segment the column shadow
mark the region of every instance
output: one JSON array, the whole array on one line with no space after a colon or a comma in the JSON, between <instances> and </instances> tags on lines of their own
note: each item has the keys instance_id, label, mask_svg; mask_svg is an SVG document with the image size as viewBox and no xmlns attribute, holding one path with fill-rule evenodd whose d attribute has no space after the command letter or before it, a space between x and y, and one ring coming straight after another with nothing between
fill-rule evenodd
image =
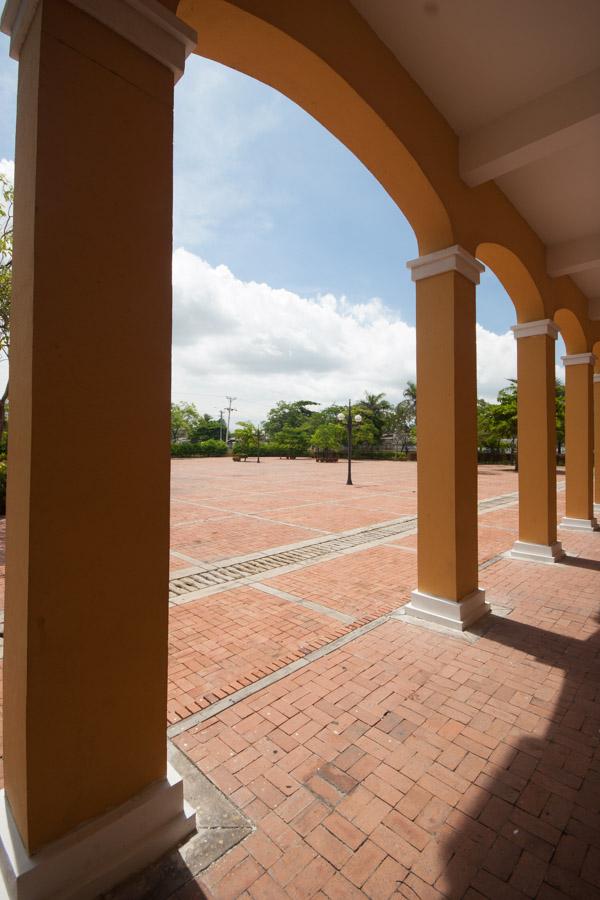
<instances>
[{"instance_id":1,"label":"column shadow","mask_svg":"<svg viewBox=\"0 0 600 900\"><path fill-rule=\"evenodd\" d=\"M600 897L600 629L583 640L559 634L528 624L492 616L485 639L524 654L515 668L540 662L565 674L559 696L551 704L542 694L551 694L553 672L548 674L548 691L541 690L539 702L533 693L526 704L527 683L509 699L516 675L510 676L511 654L507 652L507 686L495 691L498 717L508 722L513 714L518 722L503 739L506 752L494 754L457 807L455 837L439 842L441 852L448 860L444 873L444 895L452 899L467 896L504 897ZM536 728L535 707L550 723L545 735L522 735L523 729Z\"/></svg>"}]
</instances>

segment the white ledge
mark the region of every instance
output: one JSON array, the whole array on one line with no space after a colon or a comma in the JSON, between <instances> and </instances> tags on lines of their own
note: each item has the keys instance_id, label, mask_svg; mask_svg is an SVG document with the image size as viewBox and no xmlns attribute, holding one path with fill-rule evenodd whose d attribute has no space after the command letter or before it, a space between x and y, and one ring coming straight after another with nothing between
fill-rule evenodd
<instances>
[{"instance_id":1,"label":"white ledge","mask_svg":"<svg viewBox=\"0 0 600 900\"><path fill-rule=\"evenodd\" d=\"M594 373L593 378L593 382L596 383L600 383L600 373Z\"/></svg>"},{"instance_id":2,"label":"white ledge","mask_svg":"<svg viewBox=\"0 0 600 900\"><path fill-rule=\"evenodd\" d=\"M569 354L561 357L561 360L564 366L575 365L594 365L596 361L596 356L592 353L580 353L576 354Z\"/></svg>"},{"instance_id":3,"label":"white ledge","mask_svg":"<svg viewBox=\"0 0 600 900\"><path fill-rule=\"evenodd\" d=\"M481 590L477 590L459 601L442 598L417 590L411 592L411 598L404 608L405 614L417 618L423 619L453 630L463 631L490 612L490 607L485 601L485 593Z\"/></svg>"},{"instance_id":4,"label":"white ledge","mask_svg":"<svg viewBox=\"0 0 600 900\"><path fill-rule=\"evenodd\" d=\"M183 73L186 57L197 47L197 33L156 0L67 0L74 5L170 69L174 74L176 82ZM10 52L11 58L18 59L40 0L7 0L0 22L0 30L11 36Z\"/></svg>"},{"instance_id":5,"label":"white ledge","mask_svg":"<svg viewBox=\"0 0 600 900\"><path fill-rule=\"evenodd\" d=\"M590 519L586 519L564 516L559 523L559 527L566 530L580 531L589 532L598 530L598 523L594 516Z\"/></svg>"},{"instance_id":6,"label":"white ledge","mask_svg":"<svg viewBox=\"0 0 600 900\"><path fill-rule=\"evenodd\" d=\"M504 555L508 558L524 561L546 564L553 564L563 559L565 555L560 542L555 542L549 545L543 545L520 541L516 541L511 549Z\"/></svg>"},{"instance_id":7,"label":"white ledge","mask_svg":"<svg viewBox=\"0 0 600 900\"><path fill-rule=\"evenodd\" d=\"M417 281L451 271L457 271L475 284L479 283L481 273L485 271L485 267L472 255L457 244L448 248L425 255L409 261L405 264L411 271L412 281Z\"/></svg>"},{"instance_id":8,"label":"white ledge","mask_svg":"<svg viewBox=\"0 0 600 900\"><path fill-rule=\"evenodd\" d=\"M557 327L551 319L544 319L525 323L521 323L511 327L516 340L522 338L540 335L546 335L556 340L559 332Z\"/></svg>"},{"instance_id":9,"label":"white ledge","mask_svg":"<svg viewBox=\"0 0 600 900\"><path fill-rule=\"evenodd\" d=\"M120 806L84 824L30 856L23 844L4 791L0 791L0 896L16 900L40 900L44 898L67 898L71 900L96 897L154 861L180 843L195 829L195 811L184 801L182 779L169 763L166 778L149 786L139 794Z\"/></svg>"}]
</instances>

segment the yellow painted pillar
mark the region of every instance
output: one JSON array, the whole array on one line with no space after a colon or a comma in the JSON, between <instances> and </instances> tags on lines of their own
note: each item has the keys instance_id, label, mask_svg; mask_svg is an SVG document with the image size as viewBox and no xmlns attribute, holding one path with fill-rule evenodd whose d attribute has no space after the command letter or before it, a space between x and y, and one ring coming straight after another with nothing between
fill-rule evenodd
<instances>
[{"instance_id":1,"label":"yellow painted pillar","mask_svg":"<svg viewBox=\"0 0 600 900\"><path fill-rule=\"evenodd\" d=\"M11 2L3 14L2 29L11 34L11 55L19 60L16 154L14 274L11 358L11 422L4 677L4 755L6 791L0 795L0 857L8 896L93 896L165 851L193 829L193 818L183 802L181 779L166 765L167 640L173 89L195 37L174 15L154 5L41 0L38 4Z\"/></svg>"},{"instance_id":2,"label":"yellow painted pillar","mask_svg":"<svg viewBox=\"0 0 600 900\"><path fill-rule=\"evenodd\" d=\"M560 524L563 529L591 531L596 527L593 508L593 368L596 357L591 353L578 353L561 357L566 371L565 398L565 467L566 489L566 514Z\"/></svg>"},{"instance_id":3,"label":"yellow painted pillar","mask_svg":"<svg viewBox=\"0 0 600 900\"><path fill-rule=\"evenodd\" d=\"M593 376L594 441L594 503L593 510L596 517L600 514L600 373L595 372Z\"/></svg>"},{"instance_id":4,"label":"yellow painted pillar","mask_svg":"<svg viewBox=\"0 0 600 900\"><path fill-rule=\"evenodd\" d=\"M484 268L474 257L458 245L408 262L417 292L417 379L418 393L417 416L418 440L418 584L407 607L407 613L456 629L463 630L489 611L478 585L477 522L477 469L475 287Z\"/></svg>"},{"instance_id":5,"label":"yellow painted pillar","mask_svg":"<svg viewBox=\"0 0 600 900\"><path fill-rule=\"evenodd\" d=\"M553 564L564 556L561 544L557 540L556 463L555 342L559 331L551 320L546 319L516 325L512 329L517 340L519 498L519 537L509 554L514 558Z\"/></svg>"}]
</instances>

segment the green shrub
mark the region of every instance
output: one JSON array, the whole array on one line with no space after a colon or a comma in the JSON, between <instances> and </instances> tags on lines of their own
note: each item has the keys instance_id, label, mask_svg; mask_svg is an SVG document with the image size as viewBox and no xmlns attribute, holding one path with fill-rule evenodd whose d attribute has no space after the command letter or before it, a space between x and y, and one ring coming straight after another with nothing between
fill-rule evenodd
<instances>
[{"instance_id":1,"label":"green shrub","mask_svg":"<svg viewBox=\"0 0 600 900\"><path fill-rule=\"evenodd\" d=\"M4 515L6 511L6 480L7 468L6 459L0 459L0 514Z\"/></svg>"},{"instance_id":2,"label":"green shrub","mask_svg":"<svg viewBox=\"0 0 600 900\"><path fill-rule=\"evenodd\" d=\"M353 449L353 459L364 460L389 460L398 461L407 460L408 456L406 453L393 451L367 450L363 451ZM347 455L344 452L343 456L347 459Z\"/></svg>"},{"instance_id":3,"label":"green shrub","mask_svg":"<svg viewBox=\"0 0 600 900\"><path fill-rule=\"evenodd\" d=\"M225 442L214 439L210 439L202 442L179 442L171 445L171 456L179 458L206 456L224 456L227 452L227 446Z\"/></svg>"}]
</instances>

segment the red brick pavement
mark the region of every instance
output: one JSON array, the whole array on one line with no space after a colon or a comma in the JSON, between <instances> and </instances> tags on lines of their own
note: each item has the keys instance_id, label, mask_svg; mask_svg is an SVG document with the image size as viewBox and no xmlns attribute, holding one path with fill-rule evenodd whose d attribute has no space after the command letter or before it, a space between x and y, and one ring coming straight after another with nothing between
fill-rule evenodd
<instances>
[{"instance_id":1,"label":"red brick pavement","mask_svg":"<svg viewBox=\"0 0 600 900\"><path fill-rule=\"evenodd\" d=\"M500 559L480 573L491 601L512 611L509 618L492 620L491 628L476 644L392 620L175 739L195 763L256 822L256 832L206 871L196 887L216 897L449 897L596 896L599 888L600 794L598 617L600 536L566 533L559 535L576 560L549 568ZM268 579L268 585L356 617L352 626L249 587L225 591L170 610L170 720L174 722L405 602L417 576L413 535L388 545L364 550ZM366 512L372 522L415 512L415 466L408 464L363 463L355 467L356 491L338 483L340 467L315 466L305 488L309 463L269 461L263 467L228 470L229 460L176 462L173 489L173 549L201 559L216 559L315 537L315 529L346 529ZM517 508L511 507L479 515L480 561L488 560L511 545L516 536ZM481 499L516 490L516 475L491 466L480 471ZM191 564L173 555L174 569Z\"/></svg>"},{"instance_id":2,"label":"red brick pavement","mask_svg":"<svg viewBox=\"0 0 600 900\"><path fill-rule=\"evenodd\" d=\"M543 567L503 559L481 572L490 599L511 610L509 618L493 617L485 635L475 642L392 620L177 738L175 743L255 822L257 831L197 878L196 887L212 898L491 897L595 897L600 892L600 629L600 535L563 535L566 545L583 555L565 565ZM175 896L194 896L189 887Z\"/></svg>"}]
</instances>

